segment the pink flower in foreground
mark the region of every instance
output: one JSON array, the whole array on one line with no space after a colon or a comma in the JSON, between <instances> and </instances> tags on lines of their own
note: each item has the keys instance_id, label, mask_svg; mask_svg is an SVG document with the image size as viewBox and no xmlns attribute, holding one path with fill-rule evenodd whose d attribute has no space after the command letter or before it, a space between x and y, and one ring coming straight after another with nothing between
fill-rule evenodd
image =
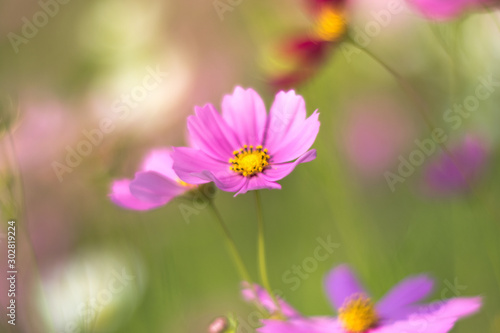
<instances>
[{"instance_id":1,"label":"pink flower in foreground","mask_svg":"<svg viewBox=\"0 0 500 333\"><path fill-rule=\"evenodd\" d=\"M192 184L199 184L213 182L220 190L241 194L251 190L264 189L281 189L280 185L275 182L289 175L297 165L315 159L317 151L309 149L315 141L320 125L316 111L307 119L304 99L293 91L278 93L268 115L261 97L253 90L236 87L232 95L225 96L222 103L222 115L210 104L195 108L196 115L188 117L189 138L192 148L183 147L174 149L172 156L174 161L173 168L182 181Z\"/></svg>"},{"instance_id":2,"label":"pink flower in foreground","mask_svg":"<svg viewBox=\"0 0 500 333\"><path fill-rule=\"evenodd\" d=\"M476 313L482 305L480 297L470 298L455 298L426 305L422 305L418 303L429 295L432 289L433 281L425 275L410 277L404 280L397 285L375 304L359 283L356 277L347 265L340 265L331 271L326 277L325 284L327 295L338 312L338 317L304 317L281 300L282 314L288 318L284 320L270 319L263 320L263 327L259 328L257 332L266 333L359 333L363 332L372 333L444 333L450 331L459 318ZM277 310L265 291L258 289L256 298L247 287L242 293L247 300L257 300L272 313Z\"/></svg>"},{"instance_id":3,"label":"pink flower in foreground","mask_svg":"<svg viewBox=\"0 0 500 333\"><path fill-rule=\"evenodd\" d=\"M127 179L116 180L112 184L110 196L111 200L116 204L121 207L133 210L148 210L159 207L166 204L175 197L181 195L190 190L193 189L194 185L187 184L180 180L172 167L171 149L159 149L151 151L144 160L139 172L136 173L133 180Z\"/></svg>"},{"instance_id":4,"label":"pink flower in foreground","mask_svg":"<svg viewBox=\"0 0 500 333\"><path fill-rule=\"evenodd\" d=\"M487 6L496 2L493 0L409 0L410 5L411 4L425 16L430 19L443 20L455 18L467 11L472 9Z\"/></svg>"}]
</instances>

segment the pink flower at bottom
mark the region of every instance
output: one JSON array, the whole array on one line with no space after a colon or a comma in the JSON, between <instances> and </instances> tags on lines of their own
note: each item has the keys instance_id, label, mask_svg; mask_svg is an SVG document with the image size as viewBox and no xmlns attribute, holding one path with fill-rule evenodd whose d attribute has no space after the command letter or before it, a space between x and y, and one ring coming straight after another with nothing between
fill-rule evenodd
<instances>
[{"instance_id":1,"label":"pink flower at bottom","mask_svg":"<svg viewBox=\"0 0 500 333\"><path fill-rule=\"evenodd\" d=\"M426 305L418 303L429 295L433 286L433 282L429 277L422 275L407 278L398 284L392 289L378 302L374 303L367 292L362 287L354 274L347 265L340 265L327 274L325 282L326 292L332 304L338 311L338 317L304 317L287 304L281 301L282 314L288 318L284 320L274 319L264 319L262 327L257 330L261 333L422 333L442 333L449 332L460 318L470 315L478 311L482 305L480 297L468 298L454 298ZM256 300L273 314L276 310L274 303L270 302L270 296L264 291L258 288L257 297L246 287L243 291L244 297L248 300Z\"/></svg>"},{"instance_id":2,"label":"pink flower at bottom","mask_svg":"<svg viewBox=\"0 0 500 333\"><path fill-rule=\"evenodd\" d=\"M280 185L275 182L289 175L299 163L308 162L316 158L316 150L309 150L315 140L320 126L317 111L307 118L304 99L293 91L278 93L268 115L261 97L253 90L236 87L232 95L225 96L222 103L222 115L210 104L195 108L196 115L188 117L188 126L190 143L193 148L175 148L172 157L174 161L173 168L182 181L192 184L199 184L212 182L223 191L236 192L236 195L259 189L281 189Z\"/></svg>"},{"instance_id":3,"label":"pink flower at bottom","mask_svg":"<svg viewBox=\"0 0 500 333\"><path fill-rule=\"evenodd\" d=\"M133 180L127 179L116 180L112 183L110 197L115 204L123 208L140 211L154 209L166 204L175 197L181 195L190 190L195 186L182 182L172 168L173 163L170 149L157 149L150 151L144 160L139 172L136 173Z\"/></svg>"}]
</instances>

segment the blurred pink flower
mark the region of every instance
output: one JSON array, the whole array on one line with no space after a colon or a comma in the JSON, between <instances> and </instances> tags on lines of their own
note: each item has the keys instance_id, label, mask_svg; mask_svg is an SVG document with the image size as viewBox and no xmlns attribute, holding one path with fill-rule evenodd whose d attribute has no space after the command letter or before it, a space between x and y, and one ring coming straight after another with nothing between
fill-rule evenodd
<instances>
[{"instance_id":1,"label":"blurred pink flower","mask_svg":"<svg viewBox=\"0 0 500 333\"><path fill-rule=\"evenodd\" d=\"M223 333L227 331L226 329L228 328L228 322L226 318L224 317L219 317L212 321L213 322L209 325L208 332L211 333Z\"/></svg>"},{"instance_id":2,"label":"blurred pink flower","mask_svg":"<svg viewBox=\"0 0 500 333\"><path fill-rule=\"evenodd\" d=\"M170 149L157 149L149 152L142 165L139 172L136 173L133 180L127 179L123 179L117 180L112 183L110 197L115 204L123 208L140 211L154 209L166 204L177 196L181 195L195 187L194 185L187 184L180 180L176 173L172 168L173 163Z\"/></svg>"},{"instance_id":3,"label":"blurred pink flower","mask_svg":"<svg viewBox=\"0 0 500 333\"><path fill-rule=\"evenodd\" d=\"M28 102L23 102L20 107L23 111L18 125L13 127L12 132L12 136L16 157L20 167L25 171L36 171L37 173L48 171L52 172L51 162L64 153L64 147L74 141L78 137L77 128L77 119L73 116L60 104L56 102L38 102L36 106ZM0 168L5 167L4 163L0 163ZM4 136L3 140L7 140Z\"/></svg>"},{"instance_id":4,"label":"blurred pink flower","mask_svg":"<svg viewBox=\"0 0 500 333\"><path fill-rule=\"evenodd\" d=\"M250 284L246 282L242 282L242 295L245 301L250 302L256 302L259 304L271 314L275 314L278 310L274 301L266 290L260 286L256 284L254 284L252 289ZM300 317L300 313L280 298L278 296L277 299L282 315L288 318Z\"/></svg>"},{"instance_id":5,"label":"blurred pink flower","mask_svg":"<svg viewBox=\"0 0 500 333\"><path fill-rule=\"evenodd\" d=\"M271 189L280 189L281 187L276 181L286 177L300 163L312 161L316 156L316 150L309 150L316 138L320 124L318 120L319 115L316 111L307 119L304 99L293 91L278 93L268 115L263 101L254 90L236 87L232 95L224 96L221 116L211 104L195 108L196 115L188 117L188 127L191 145L196 148L175 148L172 157L174 161L173 168L182 180L188 183L197 184L212 182L223 191L234 192L238 195L248 191L266 188Z\"/></svg>"},{"instance_id":6,"label":"blurred pink flower","mask_svg":"<svg viewBox=\"0 0 500 333\"><path fill-rule=\"evenodd\" d=\"M458 17L466 11L472 9L486 6L495 3L495 0L408 0L410 4L414 6L418 10L425 16L430 19L443 20L452 19Z\"/></svg>"},{"instance_id":7,"label":"blurred pink flower","mask_svg":"<svg viewBox=\"0 0 500 333\"><path fill-rule=\"evenodd\" d=\"M467 135L461 143L450 151L451 157L443 151L440 156L429 164L424 173L425 184L428 189L435 194L443 195L456 193L469 190L471 185L477 180L487 161L487 150L483 142L471 135Z\"/></svg>"},{"instance_id":8,"label":"blurred pink flower","mask_svg":"<svg viewBox=\"0 0 500 333\"><path fill-rule=\"evenodd\" d=\"M288 318L284 320L276 319L263 319L263 327L259 328L257 332L266 333L358 333L366 332L375 333L398 333L402 332L413 333L421 332L444 333L451 330L458 319L473 314L481 308L481 301L480 297L468 298L455 298L426 306L418 303L430 294L434 282L428 277L424 275L409 277L398 284L390 291L376 304L372 302L368 294L361 285L354 274L347 265L340 265L327 274L325 282L326 293L334 307L338 312L338 317L304 317L290 307L285 303L283 314ZM257 300L273 314L276 310L265 291L259 290ZM249 289L243 289L244 296L248 299Z\"/></svg>"},{"instance_id":9,"label":"blurred pink flower","mask_svg":"<svg viewBox=\"0 0 500 333\"><path fill-rule=\"evenodd\" d=\"M367 99L348 107L347 118L345 124L342 128L342 143L348 159L351 165L364 177L368 179L382 179L384 172L388 170L397 160L398 155L410 144L415 135L415 129L411 119L408 118L398 105L386 100L378 99Z\"/></svg>"}]
</instances>

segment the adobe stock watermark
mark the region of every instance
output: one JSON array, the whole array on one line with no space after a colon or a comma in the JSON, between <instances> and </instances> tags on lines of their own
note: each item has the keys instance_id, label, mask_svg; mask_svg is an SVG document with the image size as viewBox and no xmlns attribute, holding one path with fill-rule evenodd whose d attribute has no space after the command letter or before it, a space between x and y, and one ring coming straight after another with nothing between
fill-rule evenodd
<instances>
[{"instance_id":1,"label":"adobe stock watermark","mask_svg":"<svg viewBox=\"0 0 500 333\"><path fill-rule=\"evenodd\" d=\"M310 274L314 273L318 268L320 262L326 261L341 245L340 243L332 242L330 234L324 239L320 237L316 238L318 244L315 248L311 256L305 258L301 263L293 265L281 275L283 283L288 284L291 291L296 291L301 286L302 282L310 277Z\"/></svg>"},{"instance_id":2,"label":"adobe stock watermark","mask_svg":"<svg viewBox=\"0 0 500 333\"><path fill-rule=\"evenodd\" d=\"M258 309L251 311L244 319L241 315L236 317L237 326L236 333L254 333L256 329L262 326L262 320L268 318L269 318L269 314L266 310L262 309ZM286 302L286 299L283 294L283 291L278 289L273 289L273 293L276 297L279 302Z\"/></svg>"},{"instance_id":3,"label":"adobe stock watermark","mask_svg":"<svg viewBox=\"0 0 500 333\"><path fill-rule=\"evenodd\" d=\"M37 36L38 32L49 23L50 19L54 17L59 13L60 5L65 5L71 0L40 0L38 3L41 9L36 12L30 20L24 16L20 19L23 23L21 30L21 36L13 32L8 33L7 36L15 53L19 53L19 46L23 44L28 44L29 40L30 40Z\"/></svg>"},{"instance_id":4,"label":"adobe stock watermark","mask_svg":"<svg viewBox=\"0 0 500 333\"><path fill-rule=\"evenodd\" d=\"M280 107L275 109L273 107L271 111L272 113L272 117L270 117L271 123L270 121L268 131L274 133L279 133L283 131L293 120L297 110L296 108L284 107ZM283 92L279 94L284 94Z\"/></svg>"},{"instance_id":5,"label":"adobe stock watermark","mask_svg":"<svg viewBox=\"0 0 500 333\"><path fill-rule=\"evenodd\" d=\"M111 272L112 278L107 282L107 286L95 294L94 295L90 295L88 301L80 303L78 306L78 318L67 323L63 333L78 333L82 332L82 327L91 327L103 309L111 303L116 295L124 291L124 289L136 278L132 275L129 275L123 266L121 273L114 269Z\"/></svg>"},{"instance_id":6,"label":"adobe stock watermark","mask_svg":"<svg viewBox=\"0 0 500 333\"><path fill-rule=\"evenodd\" d=\"M66 173L70 173L81 164L84 158L92 154L93 150L102 143L106 134L109 134L115 130L117 121L127 118L133 110L137 108L149 95L153 91L159 87L168 73L160 70L158 66L154 69L149 66L145 68L147 73L143 78L142 83L135 86L128 93L124 93L112 104L112 115L101 118L97 127L89 130L85 129L81 132L85 138L79 141L74 147L69 146L65 146L66 154L63 162L53 161L51 164L53 170L57 177L60 183L63 181L63 177Z\"/></svg>"},{"instance_id":7,"label":"adobe stock watermark","mask_svg":"<svg viewBox=\"0 0 500 333\"><path fill-rule=\"evenodd\" d=\"M450 137L443 128L435 128L429 137L422 140L414 140L415 147L407 156L399 155L398 160L397 172L392 172L388 171L383 174L392 193L395 192L397 183L403 183L414 174L417 168L424 164L427 158L431 157L438 149L439 145L444 144ZM475 89L474 94L466 97L461 103L457 103L443 112L443 119L445 123L450 124L451 130L457 130L462 126L464 119L468 118L479 109L482 101L487 101L495 91L500 86L500 83L492 74L478 78L479 82Z\"/></svg>"},{"instance_id":8,"label":"adobe stock watermark","mask_svg":"<svg viewBox=\"0 0 500 333\"><path fill-rule=\"evenodd\" d=\"M388 27L393 22L393 17L398 15L404 11L403 0L392 0L387 2L387 8L370 12L373 19L365 23L363 30L356 26L351 26L351 37L359 47L366 48L370 45L372 41L380 35L383 29ZM341 43L341 50L349 65L352 61L352 56L363 52L356 47L345 43Z\"/></svg>"},{"instance_id":9,"label":"adobe stock watermark","mask_svg":"<svg viewBox=\"0 0 500 333\"><path fill-rule=\"evenodd\" d=\"M440 309L446 304L449 299L453 297L457 297L462 295L462 291L466 290L468 286L459 284L458 280L455 276L453 283L446 279L443 283L447 286L441 290L439 299L421 307L419 309L416 313L410 315L409 320L409 324L416 329L411 332L425 332L428 330L428 326L435 321L440 319L431 314L434 313Z\"/></svg>"},{"instance_id":10,"label":"adobe stock watermark","mask_svg":"<svg viewBox=\"0 0 500 333\"><path fill-rule=\"evenodd\" d=\"M213 2L213 6L220 20L222 21L224 20L224 16L226 12L232 12L235 8L243 3L243 0L214 0Z\"/></svg>"},{"instance_id":11,"label":"adobe stock watermark","mask_svg":"<svg viewBox=\"0 0 500 333\"><path fill-rule=\"evenodd\" d=\"M195 189L190 192L190 194L184 198L190 200L189 204L185 203L179 203L178 207L181 214L186 224L189 224L193 215L199 215L202 210L206 209L210 205L210 201L214 199L217 192L217 189L212 183L206 184L200 185Z\"/></svg>"}]
</instances>

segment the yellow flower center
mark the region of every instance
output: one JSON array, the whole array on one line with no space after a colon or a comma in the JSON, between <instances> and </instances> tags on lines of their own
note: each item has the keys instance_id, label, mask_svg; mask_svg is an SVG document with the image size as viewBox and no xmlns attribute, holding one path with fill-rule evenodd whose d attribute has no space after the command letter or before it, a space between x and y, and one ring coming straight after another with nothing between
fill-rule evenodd
<instances>
[{"instance_id":1,"label":"yellow flower center","mask_svg":"<svg viewBox=\"0 0 500 333\"><path fill-rule=\"evenodd\" d=\"M377 323L379 319L375 310L373 302L368 298L362 295L355 295L355 296L347 300L341 308L340 308L338 317L341 322L343 327L346 331L355 333L364 332L369 329L374 327Z\"/></svg>"},{"instance_id":2,"label":"yellow flower center","mask_svg":"<svg viewBox=\"0 0 500 333\"><path fill-rule=\"evenodd\" d=\"M190 187L194 185L185 182L179 179L177 179L177 183L182 186L186 187Z\"/></svg>"},{"instance_id":3,"label":"yellow flower center","mask_svg":"<svg viewBox=\"0 0 500 333\"><path fill-rule=\"evenodd\" d=\"M233 152L234 158L228 159L231 164L230 170L237 172L246 177L251 176L259 172L262 172L269 163L270 156L267 154L268 150L259 145L256 147L244 145L241 149Z\"/></svg>"},{"instance_id":4,"label":"yellow flower center","mask_svg":"<svg viewBox=\"0 0 500 333\"><path fill-rule=\"evenodd\" d=\"M315 35L322 40L327 41L333 41L338 39L345 33L346 29L346 21L344 15L339 11L328 6L322 9L317 20L315 28Z\"/></svg>"}]
</instances>

